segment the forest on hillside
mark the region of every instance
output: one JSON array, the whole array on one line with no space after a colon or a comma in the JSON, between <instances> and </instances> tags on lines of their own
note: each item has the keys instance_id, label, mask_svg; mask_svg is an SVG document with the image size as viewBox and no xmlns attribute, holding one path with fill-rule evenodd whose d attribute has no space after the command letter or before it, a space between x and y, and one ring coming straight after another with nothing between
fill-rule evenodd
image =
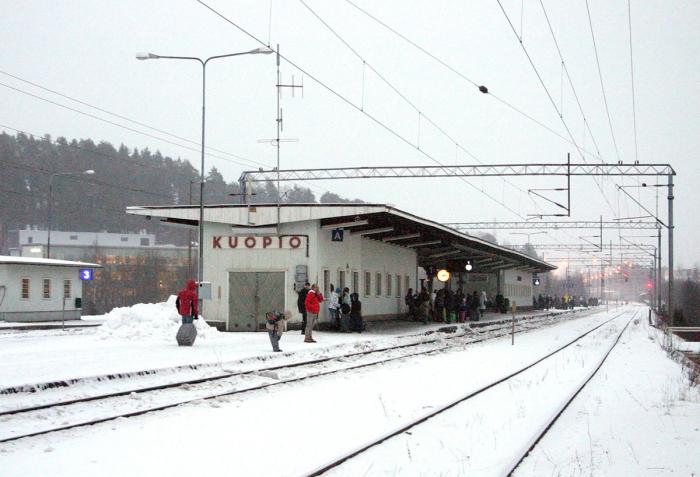
<instances>
[{"instance_id":1,"label":"forest on hillside","mask_svg":"<svg viewBox=\"0 0 700 477\"><path fill-rule=\"evenodd\" d=\"M125 207L137 205L178 205L199 202L199 172L189 161L162 155L159 151L152 152L148 149L130 148L123 144L116 147L107 142L96 142L90 139L51 138L48 134L40 138L20 133L13 135L2 132L0 138L0 253L7 253L8 232L29 226L44 229L48 228L50 178L53 174L53 193L52 230L103 231L120 233L135 232L144 229L157 235L159 243L187 244L187 236L182 230L163 226L156 222L125 214ZM228 195L239 192L238 182L226 182L217 168L213 167L206 174L204 204L221 204L238 202L238 198ZM357 199L349 200L327 192L318 199L310 189L296 185L282 190L281 201L285 203L334 202L363 202ZM255 188L251 203L274 202L278 201L278 191L272 182ZM93 175L80 174L87 170L95 170ZM75 175L54 175L58 173L70 173Z\"/></svg>"}]
</instances>

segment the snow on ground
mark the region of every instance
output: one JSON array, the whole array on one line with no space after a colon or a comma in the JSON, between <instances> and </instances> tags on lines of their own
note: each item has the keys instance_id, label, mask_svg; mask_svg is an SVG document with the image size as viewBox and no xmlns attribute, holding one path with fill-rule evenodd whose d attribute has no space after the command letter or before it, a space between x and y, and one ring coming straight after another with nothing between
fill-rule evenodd
<instances>
[{"instance_id":1,"label":"snow on ground","mask_svg":"<svg viewBox=\"0 0 700 477\"><path fill-rule=\"evenodd\" d=\"M229 397L196 402L165 411L103 424L0 445L0 464L13 471L9 475L90 475L98 471L103 475L299 475L348 450L468 391L479 387L569 340L580 332L609 317L603 312L587 318L563 322L548 328L517 335L515 348L508 339L499 339L422 357L410 358L378 366ZM423 469L423 475L435 475L429 470ZM392 455L382 455L382 459L394 459ZM490 412L496 414L500 411L493 407Z\"/></svg>"},{"instance_id":2,"label":"snow on ground","mask_svg":"<svg viewBox=\"0 0 700 477\"><path fill-rule=\"evenodd\" d=\"M0 444L0 467L2 476L57 475L145 475L149 476L230 475L280 476L305 474L324 463L531 362L605 320L623 314L559 356L398 437L388 441L331 472L335 475L498 475L527 443L556 405L584 379L611 344L618 331L642 307L630 307L596 314L517 335L514 347L506 337L449 350L228 397L197 401L161 412ZM662 336L642 319L628 328L620 344L594 379L518 471L520 475L687 475L700 472L700 459L696 457L700 436L700 397L697 389L689 389L680 365L661 350ZM133 366L136 362L151 370L158 363L187 362L174 358L178 353L198 362L217 348L236 347L230 354L219 352L219 357L259 356L269 349L265 333L217 334L186 349L154 337L127 340L114 336L104 339L92 330L93 335L8 339L12 351L8 355L0 337L0 356L23 356L23 372L30 373L32 352L40 356L39 374L57 376L41 368L51 366L51 354L72 375L92 369L88 359L94 353L102 366L109 363ZM318 333L319 344L343 347L363 345L358 339L376 343L398 343L397 328L388 328L374 334L353 335ZM304 346L298 330L283 336L284 349L318 354L329 353L329 348ZM398 333L423 332L423 325L407 324ZM86 360L69 361L67 357L79 349ZM293 368L278 372L279 379L296 376ZM0 376L13 367L0 359ZM36 383L35 375L25 374L25 379Z\"/></svg>"},{"instance_id":3,"label":"snow on ground","mask_svg":"<svg viewBox=\"0 0 700 477\"><path fill-rule=\"evenodd\" d=\"M115 308L104 316L104 323L98 330L98 336L104 339L115 338L134 340L153 339L171 342L181 324L181 318L175 306L176 296L172 295L165 303L157 303L137 304L130 307ZM197 340L212 339L221 333L218 330L210 326L202 319L198 319L194 321L197 331Z\"/></svg>"},{"instance_id":4,"label":"snow on ground","mask_svg":"<svg viewBox=\"0 0 700 477\"><path fill-rule=\"evenodd\" d=\"M178 347L175 338L179 322L174 305L165 303L152 304L139 304L132 307L116 309L106 315L91 317L91 322L104 322L103 326L68 330L19 331L0 333L0 389L33 384L152 370L200 365L208 365L228 368L230 363L261 357L266 359L274 356L266 333L221 333L206 324L202 319L197 320L198 338L193 347ZM328 332L313 332L318 344L305 344L299 331L290 331L284 334L280 346L285 351L284 356L275 355L273 359L282 360L289 352L306 356L327 356L332 348L345 347L346 353L350 348L396 344L396 340L410 339L445 325L433 323L426 325L416 322L391 322L371 324L366 332L347 334ZM489 314L489 320L503 319L504 315Z\"/></svg>"},{"instance_id":5,"label":"snow on ground","mask_svg":"<svg viewBox=\"0 0 700 477\"><path fill-rule=\"evenodd\" d=\"M610 356L600 374L594 378L516 472L518 476L543 475L648 476L669 475L700 476L700 389L689 387L687 377L677 362L669 358L660 345L665 341L660 331L642 325L633 327L626 334L620 345Z\"/></svg>"}]
</instances>

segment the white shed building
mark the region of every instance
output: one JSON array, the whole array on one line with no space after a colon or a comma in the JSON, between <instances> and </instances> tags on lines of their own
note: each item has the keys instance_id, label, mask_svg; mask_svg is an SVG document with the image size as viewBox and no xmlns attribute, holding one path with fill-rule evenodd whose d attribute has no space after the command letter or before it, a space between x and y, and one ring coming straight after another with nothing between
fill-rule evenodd
<instances>
[{"instance_id":1,"label":"white shed building","mask_svg":"<svg viewBox=\"0 0 700 477\"><path fill-rule=\"evenodd\" d=\"M101 267L98 264L28 257L0 256L0 321L25 322L70 320L81 319L82 281L80 275L81 269L91 269Z\"/></svg>"},{"instance_id":2,"label":"white shed building","mask_svg":"<svg viewBox=\"0 0 700 477\"><path fill-rule=\"evenodd\" d=\"M467 257L475 262L474 274L455 274L455 282L469 291L468 281L491 294L501 293L522 305L532 306L532 273L549 271L556 267L531 257L382 204L260 204L250 205L214 205L205 207L204 234L204 282L212 282L212 297L203 302L205 319L210 322L222 322L228 331L253 331L263 328L265 311L287 309L294 310L293 324L301 319L296 310L297 290L307 281L318 284L326 295L331 284L357 292L363 304L363 316L366 321L393 318L407 311L403 299L408 288L420 289L419 278L425 268L445 268L454 272L463 271ZM198 206L127 207L127 213L160 219L165 223L197 227L199 212ZM326 308L322 306L321 325L328 320Z\"/></svg>"}]
</instances>

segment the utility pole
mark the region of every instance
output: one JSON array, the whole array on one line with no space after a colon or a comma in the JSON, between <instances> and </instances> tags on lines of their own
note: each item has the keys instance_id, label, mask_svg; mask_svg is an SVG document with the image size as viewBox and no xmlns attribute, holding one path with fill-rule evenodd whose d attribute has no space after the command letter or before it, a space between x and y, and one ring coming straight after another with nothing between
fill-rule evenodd
<instances>
[{"instance_id":1,"label":"utility pole","mask_svg":"<svg viewBox=\"0 0 700 477\"><path fill-rule=\"evenodd\" d=\"M673 190L674 186L673 179L673 175L669 174L668 179L668 255L668 311L670 318L671 326L674 326L673 294L673 276L674 272L673 253L673 231L674 227L673 222L673 208L674 194Z\"/></svg>"}]
</instances>

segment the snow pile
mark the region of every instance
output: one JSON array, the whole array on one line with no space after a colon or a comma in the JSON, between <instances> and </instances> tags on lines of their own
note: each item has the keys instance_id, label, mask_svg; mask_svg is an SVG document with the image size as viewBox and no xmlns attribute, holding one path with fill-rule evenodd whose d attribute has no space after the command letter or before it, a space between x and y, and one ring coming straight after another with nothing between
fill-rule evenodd
<instances>
[{"instance_id":1,"label":"snow pile","mask_svg":"<svg viewBox=\"0 0 700 477\"><path fill-rule=\"evenodd\" d=\"M116 308L104 315L104 324L98 328L98 334L102 339L113 338L140 340L153 339L160 339L174 342L177 331L181 323L181 318L176 309L175 304L176 296L171 296L165 303L142 303L127 307ZM198 339L212 338L220 333L217 329L210 326L201 318L194 321L198 334Z\"/></svg>"}]
</instances>

